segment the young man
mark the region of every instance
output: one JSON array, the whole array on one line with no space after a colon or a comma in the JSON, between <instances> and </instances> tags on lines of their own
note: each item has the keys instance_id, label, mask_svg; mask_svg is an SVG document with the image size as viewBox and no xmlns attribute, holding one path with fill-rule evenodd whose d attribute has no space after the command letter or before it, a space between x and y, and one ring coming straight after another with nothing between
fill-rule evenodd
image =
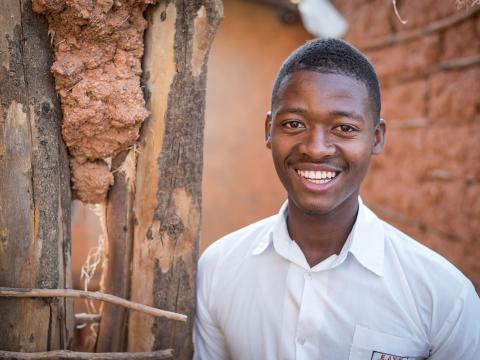
<instances>
[{"instance_id":1,"label":"young man","mask_svg":"<svg viewBox=\"0 0 480 360\"><path fill-rule=\"evenodd\" d=\"M373 67L361 53L342 41L329 39L308 42L289 56L280 69L273 88L271 106L265 125L266 146L271 150L276 171L288 194L288 200L277 214L226 236L209 247L200 260L198 272L197 313L195 328L196 359L208 360L221 359L261 360L270 359L393 359L480 360L480 301L471 282L446 260L375 216L359 199L359 188L367 172L371 156L383 150L386 124L380 117L380 94L378 81Z\"/></svg>"}]
</instances>

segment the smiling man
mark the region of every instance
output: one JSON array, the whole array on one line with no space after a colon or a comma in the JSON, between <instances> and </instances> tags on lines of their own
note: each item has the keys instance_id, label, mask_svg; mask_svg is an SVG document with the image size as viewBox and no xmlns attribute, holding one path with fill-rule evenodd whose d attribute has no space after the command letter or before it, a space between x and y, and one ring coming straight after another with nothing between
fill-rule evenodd
<instances>
[{"instance_id":1,"label":"smiling man","mask_svg":"<svg viewBox=\"0 0 480 360\"><path fill-rule=\"evenodd\" d=\"M288 199L277 214L226 236L209 247L201 258L198 271L197 314L195 325L195 359L323 359L432 359L439 360L462 359L480 359L480 301L471 282L442 257L376 217L360 200L359 191L372 157L383 150L386 125L380 117L380 93L377 77L372 66L360 52L340 40L327 39L308 42L289 56L280 69L273 88L271 107L265 123L265 143L271 151L276 171L288 194Z\"/></svg>"}]
</instances>

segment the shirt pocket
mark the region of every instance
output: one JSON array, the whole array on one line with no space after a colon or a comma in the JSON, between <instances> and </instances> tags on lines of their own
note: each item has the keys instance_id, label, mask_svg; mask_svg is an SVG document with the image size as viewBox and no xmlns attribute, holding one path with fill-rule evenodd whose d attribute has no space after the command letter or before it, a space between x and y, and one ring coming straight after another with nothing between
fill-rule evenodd
<instances>
[{"instance_id":1,"label":"shirt pocket","mask_svg":"<svg viewBox=\"0 0 480 360\"><path fill-rule=\"evenodd\" d=\"M356 326L350 353L349 360L417 360L429 358L429 348L428 344L418 340L400 337L372 330L362 326L358 325Z\"/></svg>"}]
</instances>

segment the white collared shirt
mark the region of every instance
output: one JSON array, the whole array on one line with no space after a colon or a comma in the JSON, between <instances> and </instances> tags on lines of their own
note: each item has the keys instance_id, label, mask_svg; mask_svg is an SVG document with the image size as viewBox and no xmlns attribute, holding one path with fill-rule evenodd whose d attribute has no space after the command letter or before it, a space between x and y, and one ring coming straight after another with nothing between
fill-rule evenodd
<instances>
[{"instance_id":1,"label":"white collared shirt","mask_svg":"<svg viewBox=\"0 0 480 360\"><path fill-rule=\"evenodd\" d=\"M311 268L300 248L289 236L286 224L287 202L283 205L279 213L228 235L211 245L202 256L199 263L197 283L197 313L195 323L195 359L207 360L224 359L252 360L287 359L355 360L390 359L480 360L480 301L471 282L452 265L442 257L376 217L361 201L355 224L339 255L333 255Z\"/></svg>"}]
</instances>

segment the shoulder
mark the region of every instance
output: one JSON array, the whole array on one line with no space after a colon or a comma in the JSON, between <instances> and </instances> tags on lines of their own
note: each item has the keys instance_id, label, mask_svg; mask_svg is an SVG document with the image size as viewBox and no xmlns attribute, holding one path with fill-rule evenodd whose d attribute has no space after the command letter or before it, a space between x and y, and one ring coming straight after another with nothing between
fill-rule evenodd
<instances>
[{"instance_id":1,"label":"shoulder","mask_svg":"<svg viewBox=\"0 0 480 360\"><path fill-rule=\"evenodd\" d=\"M427 325L431 337L439 333L441 328L454 317L459 317L462 312L468 312L472 309L480 310L480 303L472 283L467 277L444 257L423 245L389 224L383 222L385 234L385 272L389 278L402 285L402 292L412 299L422 322Z\"/></svg>"},{"instance_id":2,"label":"shoulder","mask_svg":"<svg viewBox=\"0 0 480 360\"><path fill-rule=\"evenodd\" d=\"M262 239L269 235L277 215L275 215L249 225L225 236L212 243L204 252L200 258L198 268L198 272L199 276L213 276L213 273L219 268L228 269L232 269L238 266L244 259L250 255L255 245Z\"/></svg>"},{"instance_id":3,"label":"shoulder","mask_svg":"<svg viewBox=\"0 0 480 360\"><path fill-rule=\"evenodd\" d=\"M428 281L432 286L442 288L446 283L452 290L451 286L462 288L468 280L459 270L444 257L401 231L388 223L382 221L385 234L385 254L387 262L398 263L406 271L405 275L419 280Z\"/></svg>"},{"instance_id":4,"label":"shoulder","mask_svg":"<svg viewBox=\"0 0 480 360\"><path fill-rule=\"evenodd\" d=\"M401 290L409 292L415 306L418 317L424 325L431 349L431 359L474 358L480 351L480 325L478 318L480 311L480 300L472 283L466 276L446 259L442 256L411 238L392 226L384 223L385 233L385 254L389 252L388 261L399 262L401 266L394 266L395 270L401 272L396 277L404 277L406 286Z\"/></svg>"}]
</instances>

